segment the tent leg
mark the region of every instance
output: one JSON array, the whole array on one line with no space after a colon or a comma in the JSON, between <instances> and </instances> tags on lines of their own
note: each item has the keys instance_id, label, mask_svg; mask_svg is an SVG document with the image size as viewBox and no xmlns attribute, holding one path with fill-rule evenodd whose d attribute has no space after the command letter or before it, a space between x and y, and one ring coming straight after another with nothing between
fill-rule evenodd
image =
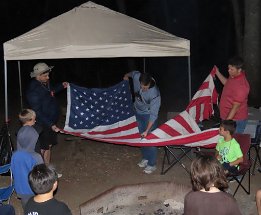
<instances>
[{"instance_id":1,"label":"tent leg","mask_svg":"<svg viewBox=\"0 0 261 215\"><path fill-rule=\"evenodd\" d=\"M7 84L8 86L7 79L7 62L5 59L4 64L4 76L5 92L5 122L7 123L9 121L8 116L8 103L7 88Z\"/></svg>"},{"instance_id":2,"label":"tent leg","mask_svg":"<svg viewBox=\"0 0 261 215\"><path fill-rule=\"evenodd\" d=\"M1 156L0 165L2 165L10 163L13 149L11 138L8 125L9 124L8 113L8 106L7 87L7 62L5 59L4 64L4 75L5 93L5 122L3 126L0 131L0 152Z\"/></svg>"},{"instance_id":3,"label":"tent leg","mask_svg":"<svg viewBox=\"0 0 261 215\"><path fill-rule=\"evenodd\" d=\"M9 127L8 122L5 122L3 126L0 131L0 155L1 153L0 160L0 166L2 166L11 162L12 153L13 149L13 146L10 133L9 131Z\"/></svg>"},{"instance_id":4,"label":"tent leg","mask_svg":"<svg viewBox=\"0 0 261 215\"><path fill-rule=\"evenodd\" d=\"M20 93L19 91L20 95L20 99L21 111L23 108L23 101L22 88L21 73L20 61L18 61L18 68L19 82L19 87Z\"/></svg>"}]
</instances>

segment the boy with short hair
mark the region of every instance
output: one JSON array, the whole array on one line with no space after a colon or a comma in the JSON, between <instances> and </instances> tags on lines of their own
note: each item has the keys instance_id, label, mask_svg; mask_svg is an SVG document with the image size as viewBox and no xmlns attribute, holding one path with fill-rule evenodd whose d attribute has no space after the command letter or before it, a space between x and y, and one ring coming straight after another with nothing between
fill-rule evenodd
<instances>
[{"instance_id":1,"label":"boy with short hair","mask_svg":"<svg viewBox=\"0 0 261 215\"><path fill-rule=\"evenodd\" d=\"M36 119L36 113L31 109L23 109L19 114L19 119L22 124L22 126L19 130L17 134L17 151L20 150L29 152L34 158L38 164L43 162L42 156L39 153L35 152L36 143L37 143L39 136L38 132L37 132L33 126L35 125Z\"/></svg>"},{"instance_id":2,"label":"boy with short hair","mask_svg":"<svg viewBox=\"0 0 261 215\"><path fill-rule=\"evenodd\" d=\"M29 183L32 189L36 194L36 196L32 197L28 202L25 207L25 215L39 214L40 215L71 215L71 211L66 204L55 199L53 193L57 189L58 183L58 176L54 168L49 167L44 164L40 164L35 166L32 170L29 175Z\"/></svg>"},{"instance_id":3,"label":"boy with short hair","mask_svg":"<svg viewBox=\"0 0 261 215\"><path fill-rule=\"evenodd\" d=\"M216 146L216 158L220 161L224 168L226 173L237 173L238 171L238 165L243 162L243 154L240 147L239 143L232 137L236 129L236 122L232 120L223 120L220 125L219 132L219 134L223 137L221 138L220 138L217 145Z\"/></svg>"},{"instance_id":4,"label":"boy with short hair","mask_svg":"<svg viewBox=\"0 0 261 215\"><path fill-rule=\"evenodd\" d=\"M30 109L23 109L19 114L19 119L23 126L24 125L29 125L31 126L35 124L36 115L34 111Z\"/></svg>"}]
</instances>

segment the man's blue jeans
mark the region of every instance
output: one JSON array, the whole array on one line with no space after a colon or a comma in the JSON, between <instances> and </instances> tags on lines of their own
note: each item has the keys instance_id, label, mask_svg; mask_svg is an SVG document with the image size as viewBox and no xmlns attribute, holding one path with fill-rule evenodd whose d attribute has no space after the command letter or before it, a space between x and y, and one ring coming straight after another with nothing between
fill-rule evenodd
<instances>
[{"instance_id":1,"label":"man's blue jeans","mask_svg":"<svg viewBox=\"0 0 261 215\"><path fill-rule=\"evenodd\" d=\"M235 120L236 122L237 127L236 128L236 133L244 133L245 128L247 123L247 120Z\"/></svg>"},{"instance_id":2,"label":"man's blue jeans","mask_svg":"<svg viewBox=\"0 0 261 215\"><path fill-rule=\"evenodd\" d=\"M154 166L156 165L157 155L157 147L141 147L142 159L148 160L148 165L150 166ZM148 114L140 114L136 113L136 117L138 124L139 133L141 134L146 130L149 120L150 115ZM157 126L157 122L155 121L150 131L154 130Z\"/></svg>"}]
</instances>

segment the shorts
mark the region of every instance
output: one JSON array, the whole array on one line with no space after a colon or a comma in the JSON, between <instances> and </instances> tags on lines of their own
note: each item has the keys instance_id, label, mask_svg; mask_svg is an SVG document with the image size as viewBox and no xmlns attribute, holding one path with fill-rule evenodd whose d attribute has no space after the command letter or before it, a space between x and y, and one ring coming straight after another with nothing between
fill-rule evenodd
<instances>
[{"instance_id":1,"label":"shorts","mask_svg":"<svg viewBox=\"0 0 261 215\"><path fill-rule=\"evenodd\" d=\"M53 131L50 127L44 126L42 127L42 131L39 136L39 148L42 150L47 150L52 146L57 144L57 133Z\"/></svg>"}]
</instances>

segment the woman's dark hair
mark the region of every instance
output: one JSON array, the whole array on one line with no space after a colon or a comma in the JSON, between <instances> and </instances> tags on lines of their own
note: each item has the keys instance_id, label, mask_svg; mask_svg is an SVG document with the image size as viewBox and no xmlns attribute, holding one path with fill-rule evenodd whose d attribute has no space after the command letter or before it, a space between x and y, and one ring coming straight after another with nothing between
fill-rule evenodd
<instances>
[{"instance_id":1,"label":"woman's dark hair","mask_svg":"<svg viewBox=\"0 0 261 215\"><path fill-rule=\"evenodd\" d=\"M211 187L215 187L221 190L228 188L228 183L226 179L225 173L223 168L219 161L214 157L207 155L200 155L192 161L191 168L191 178L192 188L194 191L198 191L202 189L209 191Z\"/></svg>"},{"instance_id":2,"label":"woman's dark hair","mask_svg":"<svg viewBox=\"0 0 261 215\"><path fill-rule=\"evenodd\" d=\"M140 77L139 78L140 83L144 84L146 86L150 84L151 84L151 83L153 80L152 76L148 73L141 73Z\"/></svg>"}]
</instances>

